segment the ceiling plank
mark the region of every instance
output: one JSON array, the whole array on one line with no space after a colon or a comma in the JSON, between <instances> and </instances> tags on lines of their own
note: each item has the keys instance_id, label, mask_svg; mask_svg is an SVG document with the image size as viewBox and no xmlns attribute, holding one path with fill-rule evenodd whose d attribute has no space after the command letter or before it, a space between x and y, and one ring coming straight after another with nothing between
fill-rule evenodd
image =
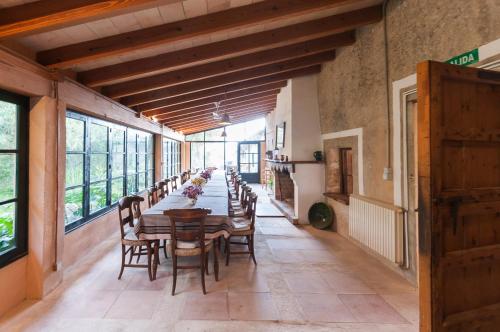
<instances>
[{"instance_id":1,"label":"ceiling plank","mask_svg":"<svg viewBox=\"0 0 500 332\"><path fill-rule=\"evenodd\" d=\"M216 95L244 89L280 81L286 80L297 77L316 74L321 71L321 64L294 70L255 79L245 81L197 91L180 95L171 95L170 89L164 93L160 92L160 93L155 92L148 96L151 100L146 100L141 96L131 96L120 99L120 103L129 107L141 104L144 104L154 100L163 100L167 103L174 104Z\"/></svg>"},{"instance_id":2,"label":"ceiling plank","mask_svg":"<svg viewBox=\"0 0 500 332\"><path fill-rule=\"evenodd\" d=\"M184 94L219 86L231 84L252 79L271 75L296 69L303 68L335 59L335 51L329 51L282 62L244 70L219 76L199 80L141 93L124 98L124 101L127 106L133 106L165 98L160 96L172 96ZM282 80L283 78L278 79Z\"/></svg>"},{"instance_id":3,"label":"ceiling plank","mask_svg":"<svg viewBox=\"0 0 500 332\"><path fill-rule=\"evenodd\" d=\"M252 34L199 46L117 64L81 72L78 75L79 81L84 84L93 87L112 84L118 81L145 76L175 69L182 67L225 57L239 55L243 53L255 52L272 47L282 46L328 35L345 32L362 26L380 21L382 17L381 7L377 6L332 16L316 20Z\"/></svg>"},{"instance_id":4,"label":"ceiling plank","mask_svg":"<svg viewBox=\"0 0 500 332\"><path fill-rule=\"evenodd\" d=\"M195 80L217 76L255 67L259 67L267 64L271 64L335 49L339 47L351 45L355 42L355 35L353 30L342 34L334 35L316 39L309 41L241 56L200 65L181 69L174 71L107 86L101 91L111 98L116 98L175 85Z\"/></svg>"},{"instance_id":5,"label":"ceiling plank","mask_svg":"<svg viewBox=\"0 0 500 332\"><path fill-rule=\"evenodd\" d=\"M281 18L287 18L308 13L355 3L355 0L269 0L243 6L179 21L84 42L39 52L36 57L40 63L53 67L61 68L101 58L123 54L135 50L217 32L267 22Z\"/></svg>"},{"instance_id":6,"label":"ceiling plank","mask_svg":"<svg viewBox=\"0 0 500 332\"><path fill-rule=\"evenodd\" d=\"M260 100L252 102L246 103L248 104L233 105L224 109L224 110L219 109L219 111L224 112L229 112L242 111L247 109L264 108L269 108L274 109L276 106L276 99L269 99L267 100ZM210 115L217 110L215 108L209 108L191 112L181 112L174 114L164 114L160 117L154 119L161 122L166 121L182 121L192 116L206 115Z\"/></svg>"},{"instance_id":7,"label":"ceiling plank","mask_svg":"<svg viewBox=\"0 0 500 332\"><path fill-rule=\"evenodd\" d=\"M142 9L157 6L160 2L157 0L109 0L105 1L99 0L66 0L62 1L46 0L42 0L11 7L0 9L0 38L10 37L31 34L49 30L64 26L77 24L111 15L121 14L128 11ZM177 2L182 0L164 0L161 4Z\"/></svg>"},{"instance_id":8,"label":"ceiling plank","mask_svg":"<svg viewBox=\"0 0 500 332\"><path fill-rule=\"evenodd\" d=\"M194 121L204 121L208 119L212 119L213 117L211 113L206 114L196 115L187 117L184 121L174 120L167 120L161 122L168 126L180 125L184 125L190 123ZM273 111L273 108L269 107L258 107L254 108L249 108L241 110L229 111L227 113L230 117L235 116L252 113L256 113L263 112L267 113Z\"/></svg>"},{"instance_id":9,"label":"ceiling plank","mask_svg":"<svg viewBox=\"0 0 500 332\"><path fill-rule=\"evenodd\" d=\"M208 117L204 119L196 119L185 123L172 125L166 124L165 125L171 128L176 130L195 126L203 125L209 123L219 124L220 120L216 120L210 117ZM242 113L239 115L235 115L231 116L231 120L235 120L244 117L259 115L264 115L270 112L267 111L269 110L262 110L258 111L253 111Z\"/></svg>"},{"instance_id":10,"label":"ceiling plank","mask_svg":"<svg viewBox=\"0 0 500 332\"><path fill-rule=\"evenodd\" d=\"M180 104L171 106L162 107L144 112L142 114L149 117L165 113L173 112L183 110L188 110L193 108L200 107L214 106L216 102L221 102L220 106L224 106L236 103L242 101L254 99L259 98L264 96L277 95L281 89L273 89L271 90L267 90L255 92L251 94L247 95L243 95L233 96L229 99L218 99L212 98L216 101L204 102L201 103L197 101L193 103Z\"/></svg>"},{"instance_id":11,"label":"ceiling plank","mask_svg":"<svg viewBox=\"0 0 500 332\"><path fill-rule=\"evenodd\" d=\"M247 96L263 92L282 88L287 85L287 81L280 81L264 85L257 86L235 91L231 91L226 93L222 93L204 98L200 98L193 100L187 100L182 103L175 103L173 104L166 99L153 102L136 106L135 110L139 112L145 112L167 107L176 107L179 109L185 109L197 106L212 104L219 101L229 100L240 97Z\"/></svg>"},{"instance_id":12,"label":"ceiling plank","mask_svg":"<svg viewBox=\"0 0 500 332\"><path fill-rule=\"evenodd\" d=\"M202 131L216 129L221 128L221 129L225 126L221 126L220 124L216 122L211 122L213 123L207 123L201 126L190 127L182 129L181 131L186 134L190 134ZM236 119L232 119L232 123L235 124L249 121L264 117L262 116L264 115L254 115L250 116Z\"/></svg>"},{"instance_id":13,"label":"ceiling plank","mask_svg":"<svg viewBox=\"0 0 500 332\"><path fill-rule=\"evenodd\" d=\"M219 108L219 112L245 108L246 107L253 107L265 105L276 105L276 95L269 95L271 96L266 96L249 100L242 101L232 104L224 106ZM188 110L184 110L161 114L153 117L153 119L161 121L175 116L186 116L191 114L207 112L211 113L217 110L215 106L203 106L195 108Z\"/></svg>"}]
</instances>

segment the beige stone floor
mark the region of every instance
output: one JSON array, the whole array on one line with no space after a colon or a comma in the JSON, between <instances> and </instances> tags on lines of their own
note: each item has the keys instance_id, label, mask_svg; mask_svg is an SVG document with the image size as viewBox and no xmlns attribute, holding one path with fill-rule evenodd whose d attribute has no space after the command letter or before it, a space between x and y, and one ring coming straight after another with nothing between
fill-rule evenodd
<instances>
[{"instance_id":1,"label":"beige stone floor","mask_svg":"<svg viewBox=\"0 0 500 332\"><path fill-rule=\"evenodd\" d=\"M27 301L0 319L0 331L240 331L402 331L409 332L418 330L418 299L416 289L382 264L345 239L332 232L318 231L311 227L295 227L283 218L259 218L257 224L256 247L257 267L244 256L232 256L228 267L221 264L221 281L215 282L212 272L207 279L207 295L202 295L198 271L185 271L178 277L177 296L170 295L172 281L170 261L162 260L157 281L149 282L146 270L127 269L121 281L117 280L119 269L120 253L117 239L111 239L83 257L80 263L67 271L62 285L42 301Z\"/></svg>"}]
</instances>

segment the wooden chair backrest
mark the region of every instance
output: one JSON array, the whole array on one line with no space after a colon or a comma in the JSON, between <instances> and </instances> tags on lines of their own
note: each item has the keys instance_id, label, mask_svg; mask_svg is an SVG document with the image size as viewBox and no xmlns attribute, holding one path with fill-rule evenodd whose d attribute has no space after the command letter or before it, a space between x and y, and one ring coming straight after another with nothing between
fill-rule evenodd
<instances>
[{"instance_id":1,"label":"wooden chair backrest","mask_svg":"<svg viewBox=\"0 0 500 332\"><path fill-rule=\"evenodd\" d=\"M166 210L162 213L170 218L172 247L177 249L177 241L183 241L198 242L200 248L204 249L205 241L205 219L207 215L211 213L211 209L196 208L198 209L172 209Z\"/></svg>"},{"instance_id":2,"label":"wooden chair backrest","mask_svg":"<svg viewBox=\"0 0 500 332\"><path fill-rule=\"evenodd\" d=\"M177 182L178 176L172 176L171 179L171 183L172 191L179 189L177 187Z\"/></svg>"},{"instance_id":3,"label":"wooden chair backrest","mask_svg":"<svg viewBox=\"0 0 500 332\"><path fill-rule=\"evenodd\" d=\"M125 225L129 224L129 227L134 227L134 219L138 219L141 215L140 203L145 199L140 196L125 196L119 200L118 205L119 218L120 224L121 236L122 240L125 236ZM123 214L127 210L127 216Z\"/></svg>"},{"instance_id":4,"label":"wooden chair backrest","mask_svg":"<svg viewBox=\"0 0 500 332\"><path fill-rule=\"evenodd\" d=\"M242 207L245 208L247 207L249 195L252 191L252 189L251 187L247 185L242 191L241 196L241 200L240 202Z\"/></svg>"},{"instance_id":5,"label":"wooden chair backrest","mask_svg":"<svg viewBox=\"0 0 500 332\"><path fill-rule=\"evenodd\" d=\"M164 181L160 181L156 183L155 182L155 186L158 190L158 199L162 199L165 198L165 189L166 183Z\"/></svg>"},{"instance_id":6,"label":"wooden chair backrest","mask_svg":"<svg viewBox=\"0 0 500 332\"><path fill-rule=\"evenodd\" d=\"M159 199L159 191L157 187L153 186L148 189L148 206L151 207L158 203Z\"/></svg>"},{"instance_id":7,"label":"wooden chair backrest","mask_svg":"<svg viewBox=\"0 0 500 332\"><path fill-rule=\"evenodd\" d=\"M169 187L168 185L170 181L171 180L167 178L162 180L165 184L164 191L165 196L168 196L169 194Z\"/></svg>"},{"instance_id":8,"label":"wooden chair backrest","mask_svg":"<svg viewBox=\"0 0 500 332\"><path fill-rule=\"evenodd\" d=\"M183 172L181 175L181 185L182 185L186 182L187 182L188 177L187 176L187 172Z\"/></svg>"},{"instance_id":9,"label":"wooden chair backrest","mask_svg":"<svg viewBox=\"0 0 500 332\"><path fill-rule=\"evenodd\" d=\"M248 201L246 209L246 213L247 217L251 220L251 225L250 227L253 231L255 225L256 215L256 209L258 197L256 193L250 193L249 191L248 196Z\"/></svg>"}]
</instances>

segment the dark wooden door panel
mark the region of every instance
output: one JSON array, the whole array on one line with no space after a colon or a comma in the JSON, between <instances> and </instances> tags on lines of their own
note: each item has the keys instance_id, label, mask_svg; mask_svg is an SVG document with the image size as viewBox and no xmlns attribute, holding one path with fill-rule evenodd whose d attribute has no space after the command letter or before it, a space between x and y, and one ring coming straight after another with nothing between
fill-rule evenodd
<instances>
[{"instance_id":1,"label":"dark wooden door panel","mask_svg":"<svg viewBox=\"0 0 500 332\"><path fill-rule=\"evenodd\" d=\"M422 331L500 331L500 205L500 74L493 72L432 62L418 64L418 142L419 204L422 219L419 224L421 324Z\"/></svg>"}]
</instances>

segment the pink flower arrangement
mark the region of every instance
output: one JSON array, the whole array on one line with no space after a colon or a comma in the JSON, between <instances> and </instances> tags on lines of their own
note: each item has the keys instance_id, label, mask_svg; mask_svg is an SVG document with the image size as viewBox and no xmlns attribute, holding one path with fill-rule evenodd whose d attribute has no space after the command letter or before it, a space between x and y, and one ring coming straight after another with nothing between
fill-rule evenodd
<instances>
[{"instance_id":1,"label":"pink flower arrangement","mask_svg":"<svg viewBox=\"0 0 500 332\"><path fill-rule=\"evenodd\" d=\"M191 185L191 186L186 187L183 191L182 195L188 198L193 199L197 199L197 196L203 194L203 191L201 187L199 186L195 186Z\"/></svg>"},{"instance_id":2,"label":"pink flower arrangement","mask_svg":"<svg viewBox=\"0 0 500 332\"><path fill-rule=\"evenodd\" d=\"M200 177L205 178L203 179L207 180L211 178L211 173L213 173L209 170L207 170L203 171L200 175Z\"/></svg>"}]
</instances>

